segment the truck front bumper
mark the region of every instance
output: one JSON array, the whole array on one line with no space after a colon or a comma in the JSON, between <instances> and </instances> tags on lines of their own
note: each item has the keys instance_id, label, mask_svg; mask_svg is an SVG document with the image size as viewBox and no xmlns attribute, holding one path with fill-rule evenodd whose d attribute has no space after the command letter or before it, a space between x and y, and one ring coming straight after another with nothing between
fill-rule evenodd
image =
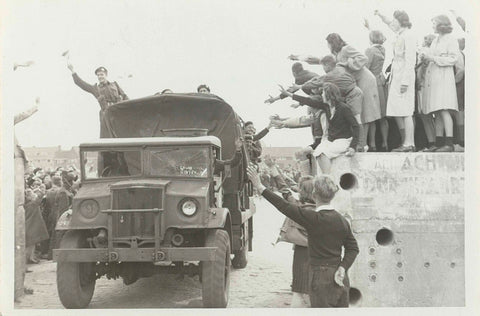
<instances>
[{"instance_id":1,"label":"truck front bumper","mask_svg":"<svg viewBox=\"0 0 480 316\"><path fill-rule=\"evenodd\" d=\"M167 261L213 261L215 257L216 247L185 247L183 248L160 248L156 251L155 248L113 248L110 252L108 248L82 249L53 249L53 260L59 262L151 262L153 263Z\"/></svg>"}]
</instances>

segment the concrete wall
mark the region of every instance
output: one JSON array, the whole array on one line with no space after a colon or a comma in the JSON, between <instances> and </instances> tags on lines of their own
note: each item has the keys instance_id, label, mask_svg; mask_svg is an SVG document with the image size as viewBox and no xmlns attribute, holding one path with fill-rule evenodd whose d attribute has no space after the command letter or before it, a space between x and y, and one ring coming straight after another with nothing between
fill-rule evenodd
<instances>
[{"instance_id":1,"label":"concrete wall","mask_svg":"<svg viewBox=\"0 0 480 316\"><path fill-rule=\"evenodd\" d=\"M351 221L353 230L360 247L360 253L349 272L353 294L361 293L361 298L353 306L373 307L380 306L465 306L464 223L464 161L463 153L367 153L357 154L352 158L340 157L333 161L332 173L338 182L343 174L352 173L358 182L351 190L340 190L334 202L338 210L345 214Z\"/></svg>"}]
</instances>

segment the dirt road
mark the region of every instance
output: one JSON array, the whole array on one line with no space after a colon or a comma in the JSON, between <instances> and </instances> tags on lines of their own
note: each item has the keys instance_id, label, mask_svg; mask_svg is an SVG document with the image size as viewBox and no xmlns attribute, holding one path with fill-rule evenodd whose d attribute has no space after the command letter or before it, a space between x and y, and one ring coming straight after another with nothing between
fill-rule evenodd
<instances>
[{"instance_id":1,"label":"dirt road","mask_svg":"<svg viewBox=\"0 0 480 316\"><path fill-rule=\"evenodd\" d=\"M231 279L229 308L261 307L268 307L281 308L288 307L291 299L290 285L291 281L291 265L293 252L290 244L280 243L274 247L271 243L275 240L284 217L263 199L256 199L257 211L254 217L254 232L253 251L249 253L249 262L247 268L240 270L232 270ZM124 285L122 279L108 280L103 277L97 281L94 295L89 308L191 308L202 307L201 294L201 286L197 277L191 278L186 276L183 280L178 280L177 275L157 275L152 277L141 279L129 286ZM27 295L15 304L15 308L25 309L32 308L49 308L54 309L63 308L57 295L56 282L56 264L49 261L43 261L39 264L29 265L29 269L34 271L26 275L25 285L35 292L31 295Z\"/></svg>"}]
</instances>

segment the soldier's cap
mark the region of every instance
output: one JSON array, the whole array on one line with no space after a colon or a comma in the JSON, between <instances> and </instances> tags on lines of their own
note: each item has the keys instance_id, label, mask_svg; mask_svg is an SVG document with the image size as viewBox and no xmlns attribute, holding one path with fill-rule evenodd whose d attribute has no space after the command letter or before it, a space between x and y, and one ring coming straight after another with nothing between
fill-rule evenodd
<instances>
[{"instance_id":1,"label":"soldier's cap","mask_svg":"<svg viewBox=\"0 0 480 316\"><path fill-rule=\"evenodd\" d=\"M106 68L102 66L100 67L98 67L95 71L95 75L97 75L97 73L101 71L106 73L107 75L108 73L108 72Z\"/></svg>"}]
</instances>

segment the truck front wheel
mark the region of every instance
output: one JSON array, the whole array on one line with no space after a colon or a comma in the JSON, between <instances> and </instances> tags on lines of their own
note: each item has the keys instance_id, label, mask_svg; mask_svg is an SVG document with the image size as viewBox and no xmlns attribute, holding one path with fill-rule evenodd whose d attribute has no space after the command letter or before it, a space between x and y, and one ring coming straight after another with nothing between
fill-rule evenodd
<instances>
[{"instance_id":1,"label":"truck front wheel","mask_svg":"<svg viewBox=\"0 0 480 316\"><path fill-rule=\"evenodd\" d=\"M86 262L63 262L61 261L57 263L57 289L60 300L63 306L67 308L86 308L90 302L93 295L96 281L96 276L94 270L94 263ZM78 231L68 231L63 237L60 243L60 249L70 249L87 248L88 246L84 235Z\"/></svg>"},{"instance_id":2,"label":"truck front wheel","mask_svg":"<svg viewBox=\"0 0 480 316\"><path fill-rule=\"evenodd\" d=\"M224 308L227 306L229 297L230 273L230 239L228 234L225 230L216 229L208 231L205 241L205 247L217 247L217 251L215 253L215 259L212 261L202 261L202 294L204 307L211 308Z\"/></svg>"}]
</instances>

